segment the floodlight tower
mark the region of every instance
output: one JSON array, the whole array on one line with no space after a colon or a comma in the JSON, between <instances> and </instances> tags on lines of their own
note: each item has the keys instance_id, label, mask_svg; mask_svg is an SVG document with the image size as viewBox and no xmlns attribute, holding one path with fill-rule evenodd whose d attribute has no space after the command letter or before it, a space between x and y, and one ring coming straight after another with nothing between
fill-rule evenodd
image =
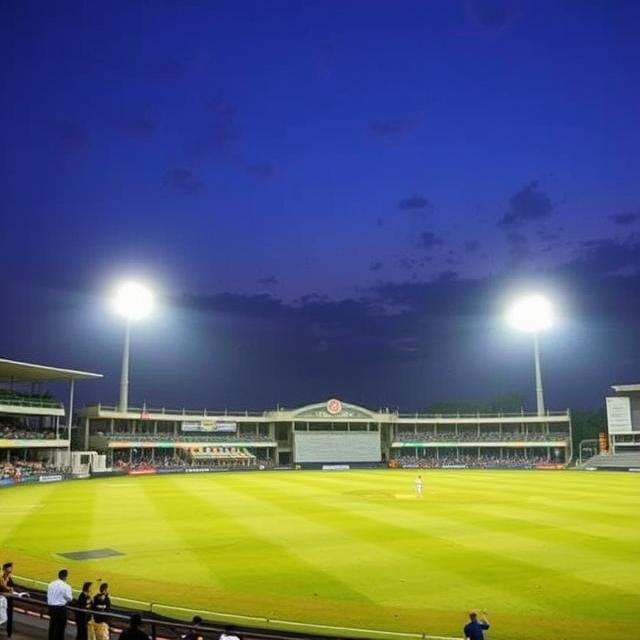
<instances>
[{"instance_id":1,"label":"floodlight tower","mask_svg":"<svg viewBox=\"0 0 640 640\"><path fill-rule=\"evenodd\" d=\"M117 313L126 319L120 386L120 392L118 408L119 412L126 412L128 408L130 341L131 326L132 322L144 319L151 312L153 305L153 295L152 291L140 283L129 281L122 284L117 291L114 300L114 306Z\"/></svg>"},{"instance_id":2,"label":"floodlight tower","mask_svg":"<svg viewBox=\"0 0 640 640\"><path fill-rule=\"evenodd\" d=\"M537 413L540 417L545 414L545 409L542 380L540 359L539 336L540 332L550 328L553 322L553 311L551 303L544 297L538 294L534 294L522 298L515 302L508 313L508 322L515 329L533 334L534 342L535 375L536 385Z\"/></svg>"}]
</instances>

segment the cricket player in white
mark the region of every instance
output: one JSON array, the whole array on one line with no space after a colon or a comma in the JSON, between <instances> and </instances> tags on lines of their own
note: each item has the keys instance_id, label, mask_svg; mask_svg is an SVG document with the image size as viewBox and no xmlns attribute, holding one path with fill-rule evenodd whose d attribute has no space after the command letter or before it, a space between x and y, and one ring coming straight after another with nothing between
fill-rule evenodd
<instances>
[{"instance_id":1,"label":"cricket player in white","mask_svg":"<svg viewBox=\"0 0 640 640\"><path fill-rule=\"evenodd\" d=\"M416 493L418 497L422 497L423 493L423 483L421 475L419 475L415 481L415 485Z\"/></svg>"}]
</instances>

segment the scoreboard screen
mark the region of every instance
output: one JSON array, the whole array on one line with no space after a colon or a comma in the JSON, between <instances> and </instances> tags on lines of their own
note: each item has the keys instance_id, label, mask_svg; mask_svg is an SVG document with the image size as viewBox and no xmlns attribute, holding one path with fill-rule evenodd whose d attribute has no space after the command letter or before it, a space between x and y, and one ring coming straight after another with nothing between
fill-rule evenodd
<instances>
[{"instance_id":1,"label":"scoreboard screen","mask_svg":"<svg viewBox=\"0 0 640 640\"><path fill-rule=\"evenodd\" d=\"M295 431L294 436L294 463L344 463L367 462L381 462L381 438L379 432L301 432Z\"/></svg>"}]
</instances>

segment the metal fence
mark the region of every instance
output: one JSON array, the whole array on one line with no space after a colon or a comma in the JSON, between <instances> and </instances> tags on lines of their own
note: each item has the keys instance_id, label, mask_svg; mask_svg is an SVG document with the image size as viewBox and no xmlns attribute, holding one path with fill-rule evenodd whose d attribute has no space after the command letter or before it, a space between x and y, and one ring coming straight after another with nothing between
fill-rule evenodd
<instances>
[{"instance_id":1,"label":"metal fence","mask_svg":"<svg viewBox=\"0 0 640 640\"><path fill-rule=\"evenodd\" d=\"M118 630L126 627L131 614L140 613L143 617L143 625L152 640L176 640L195 628L194 624L183 621L199 615L205 621L197 627L199 633L207 640L217 639L221 633L236 635L245 640L318 640L324 638L371 638L375 640L458 640L452 637L410 632L375 630L370 628L312 623L283 619L183 607L169 604L148 602L115 596L110 596L115 608L108 615L111 625ZM26 577L14 576L16 584L30 593L28 597L9 597L7 635L11 637L14 610L44 618L48 617L45 592L47 583ZM87 611L68 605L67 610L73 614ZM74 616L70 615L71 622Z\"/></svg>"}]
</instances>

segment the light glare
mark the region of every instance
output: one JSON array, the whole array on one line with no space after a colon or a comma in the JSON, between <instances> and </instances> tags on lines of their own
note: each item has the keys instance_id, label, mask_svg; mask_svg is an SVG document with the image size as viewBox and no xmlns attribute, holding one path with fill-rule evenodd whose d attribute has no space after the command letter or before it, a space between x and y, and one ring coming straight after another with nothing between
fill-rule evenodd
<instances>
[{"instance_id":1,"label":"light glare","mask_svg":"<svg viewBox=\"0 0 640 640\"><path fill-rule=\"evenodd\" d=\"M553 323L553 311L551 303L541 295L536 294L521 298L511 308L507 318L510 326L521 331L532 332L532 333L542 331L550 328Z\"/></svg>"},{"instance_id":2,"label":"light glare","mask_svg":"<svg viewBox=\"0 0 640 640\"><path fill-rule=\"evenodd\" d=\"M114 301L114 306L117 313L130 320L139 320L149 315L153 306L153 294L151 290L140 283L130 281L122 284L116 293Z\"/></svg>"}]
</instances>

